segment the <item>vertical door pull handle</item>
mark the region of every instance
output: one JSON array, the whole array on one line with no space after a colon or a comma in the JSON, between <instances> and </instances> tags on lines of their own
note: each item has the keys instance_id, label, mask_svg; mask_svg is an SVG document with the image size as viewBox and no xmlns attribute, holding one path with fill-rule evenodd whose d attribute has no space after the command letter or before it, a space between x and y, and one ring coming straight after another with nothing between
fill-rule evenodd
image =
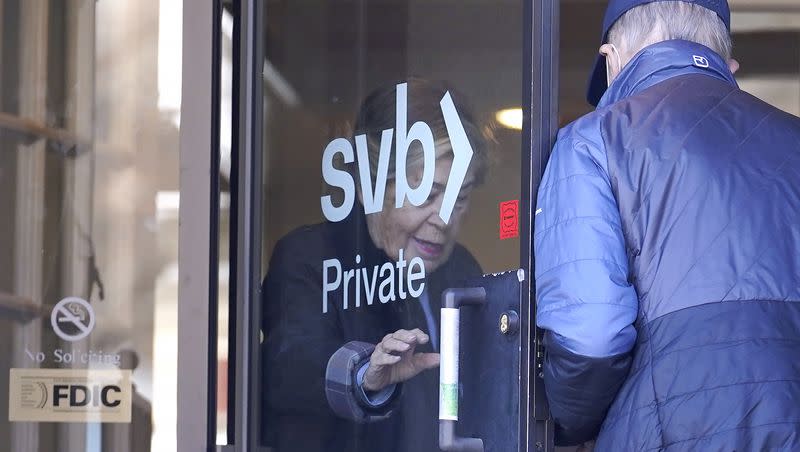
<instances>
[{"instance_id":1,"label":"vertical door pull handle","mask_svg":"<svg viewBox=\"0 0 800 452\"><path fill-rule=\"evenodd\" d=\"M472 288L453 288L445 290L442 296L441 323L440 366L439 427L439 445L441 450L447 452L484 452L484 445L482 439L461 437L456 435L456 427L458 420L459 388L459 342L460 308L464 306L479 306L486 303L486 291L482 286Z\"/></svg>"}]
</instances>

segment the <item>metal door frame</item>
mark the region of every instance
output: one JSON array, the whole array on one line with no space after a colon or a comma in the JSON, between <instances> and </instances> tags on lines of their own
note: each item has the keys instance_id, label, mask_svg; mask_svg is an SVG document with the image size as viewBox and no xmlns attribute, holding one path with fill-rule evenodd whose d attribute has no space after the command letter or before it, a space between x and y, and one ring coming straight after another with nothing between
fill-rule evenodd
<instances>
[{"instance_id":1,"label":"metal door frame","mask_svg":"<svg viewBox=\"0 0 800 452\"><path fill-rule=\"evenodd\" d=\"M182 19L182 91L180 141L179 273L178 328L177 449L181 452L193 452L207 450L215 444L216 422L216 309L218 273L217 251L218 243L217 229L219 221L219 84L220 4L219 0L184 5Z\"/></svg>"},{"instance_id":2,"label":"metal door frame","mask_svg":"<svg viewBox=\"0 0 800 452\"><path fill-rule=\"evenodd\" d=\"M234 2L233 104L232 171L232 205L231 218L236 220L235 229L237 236L230 250L230 260L236 264L231 273L231 314L236 323L229 333L234 333L236 348L232 379L235 397L227 412L236 420L228 425L234 427L233 444L236 451L258 451L258 436L260 422L259 397L250 397L258 392L257 371L261 305L250 301L259 299L261 258L262 162L263 85L262 80L264 39L265 35L264 12L265 2L257 0L240 0Z\"/></svg>"},{"instance_id":3,"label":"metal door frame","mask_svg":"<svg viewBox=\"0 0 800 452\"><path fill-rule=\"evenodd\" d=\"M525 0L524 51L523 111L522 156L523 180L527 180L530 188L523 193L523 202L521 246L522 266L529 273L524 283L529 298L521 303L521 318L530 320L523 325L522 350L520 369L529 369L526 374L521 375L520 402L520 429L526 436L520 439L520 452L534 451L539 452L554 450L553 426L549 416L542 375L542 365L544 357L540 331L535 327L535 287L529 286L535 274L532 233L533 223L533 213L536 209L536 194L556 137L558 125L559 26L560 14L560 0Z\"/></svg>"}]
</instances>

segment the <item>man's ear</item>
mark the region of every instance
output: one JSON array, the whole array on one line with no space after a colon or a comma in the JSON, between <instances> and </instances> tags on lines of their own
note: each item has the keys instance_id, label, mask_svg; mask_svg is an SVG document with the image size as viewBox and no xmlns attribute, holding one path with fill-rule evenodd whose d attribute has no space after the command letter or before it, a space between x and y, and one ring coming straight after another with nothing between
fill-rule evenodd
<instances>
[{"instance_id":1,"label":"man's ear","mask_svg":"<svg viewBox=\"0 0 800 452\"><path fill-rule=\"evenodd\" d=\"M608 57L609 55L613 50L612 46L609 44L604 44L599 47L598 52L602 55Z\"/></svg>"},{"instance_id":2,"label":"man's ear","mask_svg":"<svg viewBox=\"0 0 800 452\"><path fill-rule=\"evenodd\" d=\"M727 63L730 70L732 74L734 74L739 70L740 66L739 62L732 58L727 60Z\"/></svg>"},{"instance_id":3,"label":"man's ear","mask_svg":"<svg viewBox=\"0 0 800 452\"><path fill-rule=\"evenodd\" d=\"M600 54L606 57L607 65L610 70L609 74L609 80L607 80L608 84L618 75L622 68L619 67L620 59L620 54L616 58L612 57L612 53L615 51L614 47L610 44L602 44L598 50ZM616 49L617 51L620 49Z\"/></svg>"}]
</instances>

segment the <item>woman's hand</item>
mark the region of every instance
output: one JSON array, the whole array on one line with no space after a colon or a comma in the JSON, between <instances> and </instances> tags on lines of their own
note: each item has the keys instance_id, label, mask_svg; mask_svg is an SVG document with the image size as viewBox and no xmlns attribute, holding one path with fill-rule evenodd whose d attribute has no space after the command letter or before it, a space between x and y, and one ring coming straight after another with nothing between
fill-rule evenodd
<instances>
[{"instance_id":1,"label":"woman's hand","mask_svg":"<svg viewBox=\"0 0 800 452\"><path fill-rule=\"evenodd\" d=\"M415 329L410 331L401 329L384 337L382 341L377 345L370 358L369 365L364 375L363 388L368 391L378 391L389 385L405 381L415 376L424 370L439 367L439 353L414 353L417 344L425 344L429 342L429 336L419 329Z\"/></svg>"}]
</instances>

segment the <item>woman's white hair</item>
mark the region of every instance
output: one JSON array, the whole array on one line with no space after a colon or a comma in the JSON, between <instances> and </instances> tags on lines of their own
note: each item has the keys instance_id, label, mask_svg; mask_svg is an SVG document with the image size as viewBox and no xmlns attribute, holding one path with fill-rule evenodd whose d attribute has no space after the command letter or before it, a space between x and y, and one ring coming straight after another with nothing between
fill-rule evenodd
<instances>
[{"instance_id":1,"label":"woman's white hair","mask_svg":"<svg viewBox=\"0 0 800 452\"><path fill-rule=\"evenodd\" d=\"M726 60L731 58L732 48L731 37L722 19L714 12L704 7L683 1L657 1L635 7L625 13L611 28L608 35L608 42L627 54L628 59L645 47L658 42L675 39L679 39L696 42L712 49Z\"/></svg>"}]
</instances>

